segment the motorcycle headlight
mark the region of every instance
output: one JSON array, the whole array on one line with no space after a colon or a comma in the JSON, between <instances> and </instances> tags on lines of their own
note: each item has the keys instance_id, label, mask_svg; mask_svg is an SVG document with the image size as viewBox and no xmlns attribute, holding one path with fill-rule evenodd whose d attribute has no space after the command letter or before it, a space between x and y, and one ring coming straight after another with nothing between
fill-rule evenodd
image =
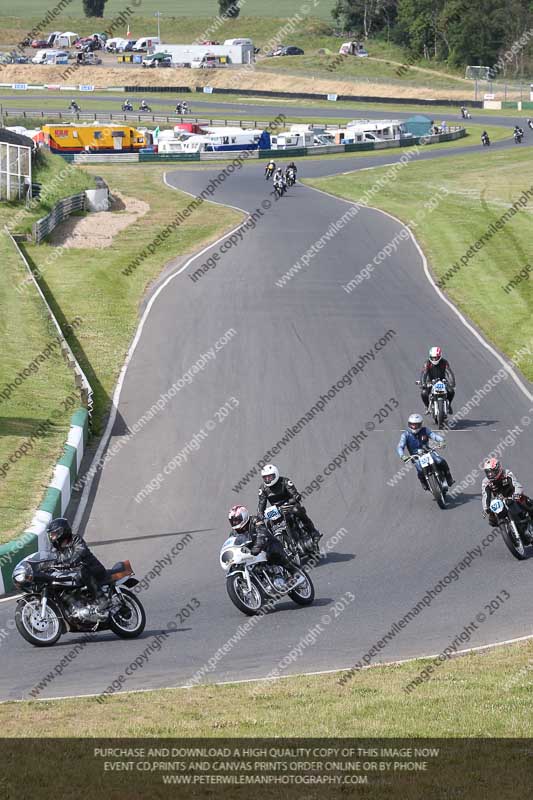
<instances>
[{"instance_id":1,"label":"motorcycle headlight","mask_svg":"<svg viewBox=\"0 0 533 800\"><path fill-rule=\"evenodd\" d=\"M33 568L29 562L23 562L18 565L15 568L12 575L12 579L14 583L21 585L25 583L31 582L33 575Z\"/></svg>"},{"instance_id":2,"label":"motorcycle headlight","mask_svg":"<svg viewBox=\"0 0 533 800\"><path fill-rule=\"evenodd\" d=\"M228 566L232 563L233 559L233 555L232 551L228 550L222 554L221 559L222 563L227 566Z\"/></svg>"}]
</instances>

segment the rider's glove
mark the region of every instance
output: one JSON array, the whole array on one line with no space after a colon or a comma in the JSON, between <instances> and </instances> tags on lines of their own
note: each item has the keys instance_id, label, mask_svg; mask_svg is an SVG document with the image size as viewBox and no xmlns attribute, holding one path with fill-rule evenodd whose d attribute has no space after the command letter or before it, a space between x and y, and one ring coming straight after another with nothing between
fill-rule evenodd
<instances>
[{"instance_id":1,"label":"rider's glove","mask_svg":"<svg viewBox=\"0 0 533 800\"><path fill-rule=\"evenodd\" d=\"M439 447L440 449L444 449L446 446L446 441L444 441L439 443Z\"/></svg>"},{"instance_id":2,"label":"rider's glove","mask_svg":"<svg viewBox=\"0 0 533 800\"><path fill-rule=\"evenodd\" d=\"M410 456L405 454L401 456L402 460L402 461L406 462L410 460Z\"/></svg>"}]
</instances>

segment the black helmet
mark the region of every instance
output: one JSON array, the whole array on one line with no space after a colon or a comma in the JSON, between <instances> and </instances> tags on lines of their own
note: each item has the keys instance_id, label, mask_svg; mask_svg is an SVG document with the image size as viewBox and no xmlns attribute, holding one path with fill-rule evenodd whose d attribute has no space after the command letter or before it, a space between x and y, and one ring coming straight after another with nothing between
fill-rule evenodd
<instances>
[{"instance_id":1,"label":"black helmet","mask_svg":"<svg viewBox=\"0 0 533 800\"><path fill-rule=\"evenodd\" d=\"M59 517L52 520L47 527L47 532L50 543L56 549L61 550L72 541L72 531L69 523L66 518Z\"/></svg>"}]
</instances>

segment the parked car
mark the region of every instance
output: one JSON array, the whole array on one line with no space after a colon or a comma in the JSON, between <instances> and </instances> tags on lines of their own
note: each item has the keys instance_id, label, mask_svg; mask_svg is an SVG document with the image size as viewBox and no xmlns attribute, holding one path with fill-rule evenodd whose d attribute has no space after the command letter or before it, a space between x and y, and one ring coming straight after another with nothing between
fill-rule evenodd
<instances>
[{"instance_id":1,"label":"parked car","mask_svg":"<svg viewBox=\"0 0 533 800\"><path fill-rule=\"evenodd\" d=\"M145 67L151 68L168 67L172 67L172 59L171 55L163 53L157 53L143 59L142 66Z\"/></svg>"},{"instance_id":2,"label":"parked car","mask_svg":"<svg viewBox=\"0 0 533 800\"><path fill-rule=\"evenodd\" d=\"M31 43L31 47L35 49L37 49L46 48L48 45L47 40L41 39L33 39Z\"/></svg>"},{"instance_id":3,"label":"parked car","mask_svg":"<svg viewBox=\"0 0 533 800\"><path fill-rule=\"evenodd\" d=\"M291 56L302 55L304 54L304 50L300 48L293 46L287 46L289 47L284 47L280 55L285 56Z\"/></svg>"}]
</instances>

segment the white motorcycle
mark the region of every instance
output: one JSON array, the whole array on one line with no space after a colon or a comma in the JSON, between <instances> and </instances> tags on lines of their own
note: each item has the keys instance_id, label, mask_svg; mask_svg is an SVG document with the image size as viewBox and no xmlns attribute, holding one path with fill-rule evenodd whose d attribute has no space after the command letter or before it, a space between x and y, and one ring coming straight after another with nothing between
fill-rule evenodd
<instances>
[{"instance_id":1,"label":"white motorcycle","mask_svg":"<svg viewBox=\"0 0 533 800\"><path fill-rule=\"evenodd\" d=\"M250 616L257 615L266 604L283 596L289 596L297 605L306 606L312 604L315 595L314 586L308 574L297 567L293 576L282 566L268 565L265 551L253 556L249 549L250 539L245 533L230 537L223 543L220 554L220 565L226 573L226 585L228 594L234 605L243 613Z\"/></svg>"}]
</instances>

